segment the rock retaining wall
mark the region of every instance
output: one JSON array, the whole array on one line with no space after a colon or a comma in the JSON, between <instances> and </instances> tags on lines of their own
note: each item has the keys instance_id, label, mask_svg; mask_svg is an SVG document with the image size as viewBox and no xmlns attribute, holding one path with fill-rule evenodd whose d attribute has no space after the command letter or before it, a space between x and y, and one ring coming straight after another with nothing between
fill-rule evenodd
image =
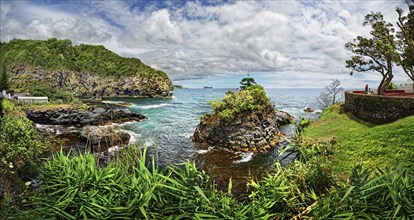
<instances>
[{"instance_id":1,"label":"rock retaining wall","mask_svg":"<svg viewBox=\"0 0 414 220\"><path fill-rule=\"evenodd\" d=\"M358 94L349 91L345 93L345 109L353 113L353 115L360 119L376 124L382 124L387 123L409 116L414 115L414 98L410 97L391 97L374 95Z\"/></svg>"}]
</instances>

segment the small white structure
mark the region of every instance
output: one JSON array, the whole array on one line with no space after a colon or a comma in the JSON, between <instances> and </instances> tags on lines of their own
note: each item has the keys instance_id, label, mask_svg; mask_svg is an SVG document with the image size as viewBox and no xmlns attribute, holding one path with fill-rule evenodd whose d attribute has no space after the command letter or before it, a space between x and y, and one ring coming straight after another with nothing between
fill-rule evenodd
<instances>
[{"instance_id":1,"label":"small white structure","mask_svg":"<svg viewBox=\"0 0 414 220\"><path fill-rule=\"evenodd\" d=\"M20 102L28 104L37 103L47 103L48 101L48 97L37 97L23 96L19 96L18 95L17 100Z\"/></svg>"},{"instance_id":2,"label":"small white structure","mask_svg":"<svg viewBox=\"0 0 414 220\"><path fill-rule=\"evenodd\" d=\"M401 90L405 90L406 93L414 93L414 81L410 79L407 79L407 83L401 84L399 84L398 83L397 88Z\"/></svg>"},{"instance_id":3,"label":"small white structure","mask_svg":"<svg viewBox=\"0 0 414 220\"><path fill-rule=\"evenodd\" d=\"M3 97L10 100L14 98L14 91L12 90L3 90L2 93Z\"/></svg>"}]
</instances>

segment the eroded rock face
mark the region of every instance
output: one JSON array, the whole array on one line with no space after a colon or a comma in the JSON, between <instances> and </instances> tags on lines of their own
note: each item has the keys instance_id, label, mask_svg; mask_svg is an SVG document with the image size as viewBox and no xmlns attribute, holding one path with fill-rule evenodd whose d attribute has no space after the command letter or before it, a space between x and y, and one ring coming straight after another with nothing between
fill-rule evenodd
<instances>
[{"instance_id":1,"label":"eroded rock face","mask_svg":"<svg viewBox=\"0 0 414 220\"><path fill-rule=\"evenodd\" d=\"M60 146L72 148L73 147L78 147L85 148L90 151L96 153L105 152L113 146L123 147L128 145L131 136L127 133L121 130L116 126L110 124L115 123L122 123L130 121L140 121L145 119L146 117L126 109L111 109L97 108L90 110L80 110L72 108L64 109L58 109L36 110L27 110L26 113L28 118L36 123L36 129L41 132L55 137Z\"/></svg>"},{"instance_id":2,"label":"eroded rock face","mask_svg":"<svg viewBox=\"0 0 414 220\"><path fill-rule=\"evenodd\" d=\"M54 88L65 91L68 91L78 97L87 98L118 97L172 97L173 86L171 80L164 74L156 77L136 75L135 76L115 77L103 77L92 73L66 70L57 70L55 71L47 70L41 67L37 67L26 65L15 65L11 67L10 75L11 74L10 80L13 85L20 85L19 88L27 92L31 85L29 80L35 80L40 81Z\"/></svg>"},{"instance_id":3,"label":"eroded rock face","mask_svg":"<svg viewBox=\"0 0 414 220\"><path fill-rule=\"evenodd\" d=\"M281 134L278 128L283 125L291 123L293 119L293 117L287 113L282 111L276 111L273 107L269 107L261 112L257 112L249 114L242 114L237 117L236 121L230 124L228 123L219 121L214 123L208 120L201 120L200 124L197 126L191 140L196 142L203 143L230 148L231 149L239 151L265 151L276 146L279 142Z\"/></svg>"},{"instance_id":4,"label":"eroded rock face","mask_svg":"<svg viewBox=\"0 0 414 220\"><path fill-rule=\"evenodd\" d=\"M28 118L32 121L39 124L58 125L84 126L87 125L107 125L113 123L122 123L130 121L140 121L146 119L146 117L140 114L131 111L126 109L113 109L95 108L91 110L80 110L72 108L66 109L59 109L37 110L27 110L26 113Z\"/></svg>"}]
</instances>

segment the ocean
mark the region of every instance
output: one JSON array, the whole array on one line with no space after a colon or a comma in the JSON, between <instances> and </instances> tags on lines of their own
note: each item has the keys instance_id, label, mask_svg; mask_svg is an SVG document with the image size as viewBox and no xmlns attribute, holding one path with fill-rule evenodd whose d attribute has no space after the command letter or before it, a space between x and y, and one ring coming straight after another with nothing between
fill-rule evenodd
<instances>
[{"instance_id":1,"label":"ocean","mask_svg":"<svg viewBox=\"0 0 414 220\"><path fill-rule=\"evenodd\" d=\"M172 98L166 99L143 98L139 99L112 99L111 102L129 102L133 105L127 108L144 115L149 118L144 121L124 124L120 127L132 136L131 140L140 146L147 147L149 154L155 158L161 168L169 164L180 164L188 161L195 162L199 168L205 170L216 178L215 180L219 187L226 187L229 178L231 178L237 194L243 194L246 180L252 177L259 178L270 170L278 160L282 165L288 164L292 158L283 159L285 155L280 155L279 151L288 144L294 134L294 125L285 126L280 130L286 135L280 146L265 153L248 153L234 152L212 146L207 146L192 142L191 137L193 133L201 115L213 112L211 107L208 103L209 100L221 99L229 89L175 89ZM310 107L320 112L316 99L324 89L265 89L276 109L285 111L294 116L296 120L301 116L313 119L317 119L320 114L304 112L303 109Z\"/></svg>"}]
</instances>

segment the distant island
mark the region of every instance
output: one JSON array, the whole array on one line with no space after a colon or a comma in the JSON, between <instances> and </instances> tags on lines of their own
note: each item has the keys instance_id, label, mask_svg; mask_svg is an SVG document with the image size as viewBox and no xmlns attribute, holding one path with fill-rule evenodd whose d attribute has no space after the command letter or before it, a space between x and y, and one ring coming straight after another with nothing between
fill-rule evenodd
<instances>
[{"instance_id":1,"label":"distant island","mask_svg":"<svg viewBox=\"0 0 414 220\"><path fill-rule=\"evenodd\" d=\"M213 89L213 87L208 86L204 86L204 89Z\"/></svg>"},{"instance_id":2,"label":"distant island","mask_svg":"<svg viewBox=\"0 0 414 220\"><path fill-rule=\"evenodd\" d=\"M173 85L173 88L176 89L183 89L185 88L181 85Z\"/></svg>"}]
</instances>

